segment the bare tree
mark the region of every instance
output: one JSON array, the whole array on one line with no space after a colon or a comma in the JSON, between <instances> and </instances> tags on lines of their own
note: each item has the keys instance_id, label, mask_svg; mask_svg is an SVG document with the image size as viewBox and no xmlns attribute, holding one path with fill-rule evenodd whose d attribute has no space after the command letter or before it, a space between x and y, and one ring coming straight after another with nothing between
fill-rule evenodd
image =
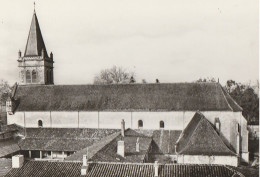
<instances>
[{"instance_id":1,"label":"bare tree","mask_svg":"<svg viewBox=\"0 0 260 177\"><path fill-rule=\"evenodd\" d=\"M129 72L124 69L121 67L113 66L113 67L109 69L105 69L101 71L98 75L95 76L94 80L94 84L114 84L131 83L135 83L134 74L135 76L134 72Z\"/></svg>"}]
</instances>

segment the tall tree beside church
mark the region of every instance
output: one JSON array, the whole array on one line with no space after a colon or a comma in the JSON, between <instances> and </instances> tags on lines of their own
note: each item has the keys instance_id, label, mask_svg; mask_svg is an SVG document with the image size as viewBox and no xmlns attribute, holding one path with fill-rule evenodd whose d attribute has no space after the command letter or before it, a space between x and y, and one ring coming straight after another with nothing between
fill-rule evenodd
<instances>
[{"instance_id":1,"label":"tall tree beside church","mask_svg":"<svg viewBox=\"0 0 260 177\"><path fill-rule=\"evenodd\" d=\"M102 70L100 73L95 76L94 80L94 84L114 84L131 83L135 83L134 74L133 72L125 71L127 70L121 67L114 66L111 68Z\"/></svg>"},{"instance_id":2,"label":"tall tree beside church","mask_svg":"<svg viewBox=\"0 0 260 177\"><path fill-rule=\"evenodd\" d=\"M7 81L6 81L2 79L1 81L0 79L0 104L5 104L6 101L8 96L11 92L11 88Z\"/></svg>"},{"instance_id":3,"label":"tall tree beside church","mask_svg":"<svg viewBox=\"0 0 260 177\"><path fill-rule=\"evenodd\" d=\"M238 83L233 80L228 80L225 87L227 91L234 100L243 108L243 113L242 111L243 116L247 119L249 124L258 124L259 122L259 99L258 94L255 93L255 91L252 86L239 83Z\"/></svg>"}]
</instances>

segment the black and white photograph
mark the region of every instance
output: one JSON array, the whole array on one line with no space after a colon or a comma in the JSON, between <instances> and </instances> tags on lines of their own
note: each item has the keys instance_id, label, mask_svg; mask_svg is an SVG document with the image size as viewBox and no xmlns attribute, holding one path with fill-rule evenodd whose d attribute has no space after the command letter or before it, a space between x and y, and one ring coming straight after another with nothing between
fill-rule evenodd
<instances>
[{"instance_id":1,"label":"black and white photograph","mask_svg":"<svg viewBox=\"0 0 260 177\"><path fill-rule=\"evenodd\" d=\"M0 0L0 177L190 177L259 177L259 0L253 0L117 0Z\"/></svg>"}]
</instances>

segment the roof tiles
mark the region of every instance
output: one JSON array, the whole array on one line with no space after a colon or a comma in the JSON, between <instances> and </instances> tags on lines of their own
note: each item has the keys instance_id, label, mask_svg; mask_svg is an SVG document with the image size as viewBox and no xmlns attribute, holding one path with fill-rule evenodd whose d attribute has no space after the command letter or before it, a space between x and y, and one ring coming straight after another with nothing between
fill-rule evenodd
<instances>
[{"instance_id":1,"label":"roof tiles","mask_svg":"<svg viewBox=\"0 0 260 177\"><path fill-rule=\"evenodd\" d=\"M221 87L218 83L175 83L171 84L128 84L106 85L58 85L24 86L18 86L15 96L18 106L16 111L186 111L190 110L197 111L197 110L204 111L241 111L242 109L230 99L227 99Z\"/></svg>"},{"instance_id":2,"label":"roof tiles","mask_svg":"<svg viewBox=\"0 0 260 177\"><path fill-rule=\"evenodd\" d=\"M204 115L199 112L197 112L182 133L177 143L177 151L179 154L194 155L231 155L236 156L236 154L227 147L224 143L221 138L211 124L204 116Z\"/></svg>"},{"instance_id":3,"label":"roof tiles","mask_svg":"<svg viewBox=\"0 0 260 177\"><path fill-rule=\"evenodd\" d=\"M5 177L53 177L68 177L75 176L73 177L81 176L80 171L83 163L77 162L59 162L37 161L27 161L22 168L16 169L11 169ZM204 176L211 177L230 177L236 174L241 177L245 177L234 169L223 166L213 165L180 165L166 164L164 165L160 164L159 169L159 177L200 177ZM127 177L154 177L154 169L153 164L144 164L122 163L89 163L89 167L86 177L100 177L104 176L109 177L120 177L118 176Z\"/></svg>"}]
</instances>

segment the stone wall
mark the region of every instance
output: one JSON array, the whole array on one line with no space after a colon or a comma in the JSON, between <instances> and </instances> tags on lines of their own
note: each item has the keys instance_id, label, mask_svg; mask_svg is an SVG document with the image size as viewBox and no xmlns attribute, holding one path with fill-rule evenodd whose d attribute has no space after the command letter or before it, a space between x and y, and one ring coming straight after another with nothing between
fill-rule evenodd
<instances>
[{"instance_id":1,"label":"stone wall","mask_svg":"<svg viewBox=\"0 0 260 177\"><path fill-rule=\"evenodd\" d=\"M194 155L181 155L179 156L178 157L178 163L191 164L219 164L223 165L238 166L238 158L235 156L212 156Z\"/></svg>"}]
</instances>

